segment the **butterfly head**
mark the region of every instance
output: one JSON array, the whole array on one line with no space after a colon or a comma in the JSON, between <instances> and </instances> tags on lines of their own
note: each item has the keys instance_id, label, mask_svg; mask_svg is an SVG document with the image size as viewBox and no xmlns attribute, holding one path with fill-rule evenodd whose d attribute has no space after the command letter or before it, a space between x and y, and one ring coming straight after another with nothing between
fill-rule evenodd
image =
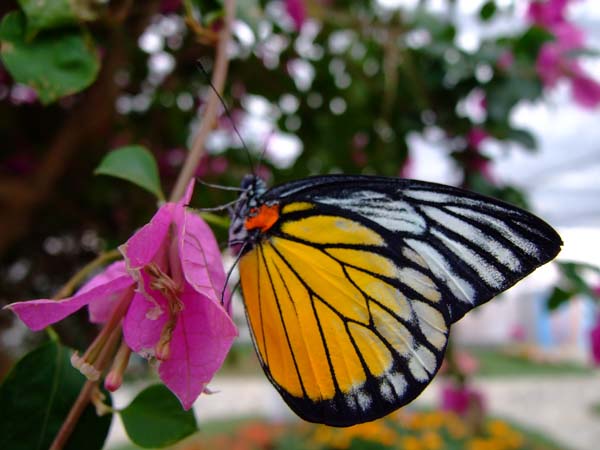
<instances>
[{"instance_id":1,"label":"butterfly head","mask_svg":"<svg viewBox=\"0 0 600 450\"><path fill-rule=\"evenodd\" d=\"M246 225L247 219L253 217L260 209L264 204L261 198L267 190L266 182L255 175L246 175L242 180L241 185L242 191L235 207L231 211L231 223L229 229L229 246L234 253L238 253L246 242L251 242L261 230L253 229L249 230Z\"/></svg>"}]
</instances>

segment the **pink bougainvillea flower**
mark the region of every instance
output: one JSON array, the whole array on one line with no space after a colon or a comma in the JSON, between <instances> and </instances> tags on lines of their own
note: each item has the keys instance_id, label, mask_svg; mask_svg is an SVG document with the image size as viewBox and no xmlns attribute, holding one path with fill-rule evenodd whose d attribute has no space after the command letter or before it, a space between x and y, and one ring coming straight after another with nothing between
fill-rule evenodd
<instances>
[{"instance_id":1,"label":"pink bougainvillea flower","mask_svg":"<svg viewBox=\"0 0 600 450\"><path fill-rule=\"evenodd\" d=\"M598 316L596 323L590 332L590 345L592 360L595 365L600 366L600 316Z\"/></svg>"},{"instance_id":2,"label":"pink bougainvillea flower","mask_svg":"<svg viewBox=\"0 0 600 450\"><path fill-rule=\"evenodd\" d=\"M151 221L137 232L120 248L125 260L113 264L87 283L72 297L57 301L46 299L15 303L9 306L32 330L39 330L60 320L87 305L92 322L106 324L98 337L82 357L74 356L73 364L91 379L98 379L100 372L94 365L103 346L107 345L108 338L117 327L122 326L124 343L129 349L148 357L155 357L159 363L158 373L161 379L177 396L185 409L189 409L221 365L238 331L230 317L230 298L228 294L222 295L225 279L219 248L207 224L198 216L185 208L191 197L193 186L191 183L182 201L162 205ZM105 382L112 388L118 388L122 379L121 374L111 371ZM115 361L122 372L127 364ZM121 358L129 353L119 351L117 359Z\"/></svg>"},{"instance_id":3,"label":"pink bougainvillea flower","mask_svg":"<svg viewBox=\"0 0 600 450\"><path fill-rule=\"evenodd\" d=\"M160 3L159 8L160 12L164 14L170 13L178 11L181 6L182 1L180 0L162 0Z\"/></svg>"},{"instance_id":4,"label":"pink bougainvillea flower","mask_svg":"<svg viewBox=\"0 0 600 450\"><path fill-rule=\"evenodd\" d=\"M489 137L489 133L484 129L480 127L474 127L467 133L467 141L469 146L475 149L478 149L483 141Z\"/></svg>"},{"instance_id":5,"label":"pink bougainvillea flower","mask_svg":"<svg viewBox=\"0 0 600 450\"><path fill-rule=\"evenodd\" d=\"M292 19L294 23L296 30L300 31L306 19L306 14L304 2L303 0L285 0L286 8L289 15Z\"/></svg>"},{"instance_id":6,"label":"pink bougainvillea flower","mask_svg":"<svg viewBox=\"0 0 600 450\"><path fill-rule=\"evenodd\" d=\"M546 28L549 28L557 24L563 23L565 20L565 10L570 0L533 0L528 6L526 14L527 19L531 22Z\"/></svg>"},{"instance_id":7,"label":"pink bougainvillea flower","mask_svg":"<svg viewBox=\"0 0 600 450\"><path fill-rule=\"evenodd\" d=\"M600 84L599 82L584 74L583 71L578 71L571 79L571 86L574 100L580 105L587 108L594 108L600 104Z\"/></svg>"},{"instance_id":8,"label":"pink bougainvillea flower","mask_svg":"<svg viewBox=\"0 0 600 450\"><path fill-rule=\"evenodd\" d=\"M484 409L484 402L483 393L468 386L459 386L452 383L446 383L441 390L441 398L440 405L442 410L455 412L456 414L463 415L467 414L470 410L483 411Z\"/></svg>"},{"instance_id":9,"label":"pink bougainvillea flower","mask_svg":"<svg viewBox=\"0 0 600 450\"><path fill-rule=\"evenodd\" d=\"M554 35L554 40L543 44L536 59L536 70L545 87L554 87L562 78L570 81L574 101L583 107L592 108L600 104L600 83L586 74L573 54L574 51L584 49L585 41L583 31L571 23L567 22L564 15L568 0L551 0L544 2L531 2L527 15L530 21L545 28Z\"/></svg>"}]
</instances>

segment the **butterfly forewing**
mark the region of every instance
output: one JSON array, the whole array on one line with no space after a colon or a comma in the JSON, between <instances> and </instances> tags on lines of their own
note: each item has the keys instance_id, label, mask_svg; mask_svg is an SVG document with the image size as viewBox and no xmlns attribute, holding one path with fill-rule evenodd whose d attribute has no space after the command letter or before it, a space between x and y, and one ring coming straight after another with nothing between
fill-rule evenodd
<instances>
[{"instance_id":1,"label":"butterfly forewing","mask_svg":"<svg viewBox=\"0 0 600 450\"><path fill-rule=\"evenodd\" d=\"M327 176L306 179L271 189L259 201L279 205L279 221L255 239L240 260L241 283L253 340L262 366L270 380L293 410L306 420L338 426L346 426L378 418L411 401L420 394L440 367L451 324L472 308L488 300L555 256L562 242L554 230L537 217L510 205L459 189L422 182L375 177Z\"/></svg>"}]
</instances>

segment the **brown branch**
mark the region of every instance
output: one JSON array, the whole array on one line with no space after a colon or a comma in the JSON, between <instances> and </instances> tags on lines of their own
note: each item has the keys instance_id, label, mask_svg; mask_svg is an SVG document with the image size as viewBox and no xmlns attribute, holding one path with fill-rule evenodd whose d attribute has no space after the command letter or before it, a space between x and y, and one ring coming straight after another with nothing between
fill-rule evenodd
<instances>
[{"instance_id":1,"label":"brown branch","mask_svg":"<svg viewBox=\"0 0 600 450\"><path fill-rule=\"evenodd\" d=\"M207 104L204 115L202 119L200 127L194 139L193 144L171 194L170 201L176 201L183 197L186 187L193 176L204 152L204 145L209 133L213 128L217 114L217 110L219 103L219 98L216 92L211 92ZM235 0L225 0L225 12L224 25L221 31L217 48L215 60L215 67L212 78L212 84L217 92L221 93L224 87L227 74L228 65L227 48L231 35L231 27L233 22L235 11Z\"/></svg>"}]
</instances>

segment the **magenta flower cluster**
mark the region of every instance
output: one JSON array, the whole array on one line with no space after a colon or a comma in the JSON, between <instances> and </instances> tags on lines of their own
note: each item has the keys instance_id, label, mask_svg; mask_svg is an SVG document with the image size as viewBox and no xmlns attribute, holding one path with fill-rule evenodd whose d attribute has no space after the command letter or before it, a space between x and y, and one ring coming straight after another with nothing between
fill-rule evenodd
<instances>
[{"instance_id":1,"label":"magenta flower cluster","mask_svg":"<svg viewBox=\"0 0 600 450\"><path fill-rule=\"evenodd\" d=\"M536 63L536 71L546 87L554 87L560 80L564 79L570 82L574 100L582 106L592 108L600 104L600 83L586 73L577 59L577 53L585 49L584 32L566 19L566 10L571 0L548 0L546 1L534 1L530 3L527 13L527 17L530 22L545 29L554 36L553 40L544 44L541 48Z\"/></svg>"},{"instance_id":2,"label":"magenta flower cluster","mask_svg":"<svg viewBox=\"0 0 600 450\"><path fill-rule=\"evenodd\" d=\"M103 328L94 342L83 356L73 355L72 363L91 380L100 378L101 371L96 365L98 356L109 341L109 335L121 328L125 348L158 362L158 374L167 387L179 398L184 408L189 409L222 364L238 332L230 316L230 297L225 291L225 277L220 250L208 225L196 214L184 207L192 196L193 182L182 200L162 205L150 222L136 232L120 249L125 260L114 263L93 278L71 297L62 300L44 299L15 303L8 306L31 330L40 330L87 306L91 323L103 324ZM105 379L105 384L109 390L116 390L122 382L122 373L127 364L118 363L120 371L111 371Z\"/></svg>"}]
</instances>

